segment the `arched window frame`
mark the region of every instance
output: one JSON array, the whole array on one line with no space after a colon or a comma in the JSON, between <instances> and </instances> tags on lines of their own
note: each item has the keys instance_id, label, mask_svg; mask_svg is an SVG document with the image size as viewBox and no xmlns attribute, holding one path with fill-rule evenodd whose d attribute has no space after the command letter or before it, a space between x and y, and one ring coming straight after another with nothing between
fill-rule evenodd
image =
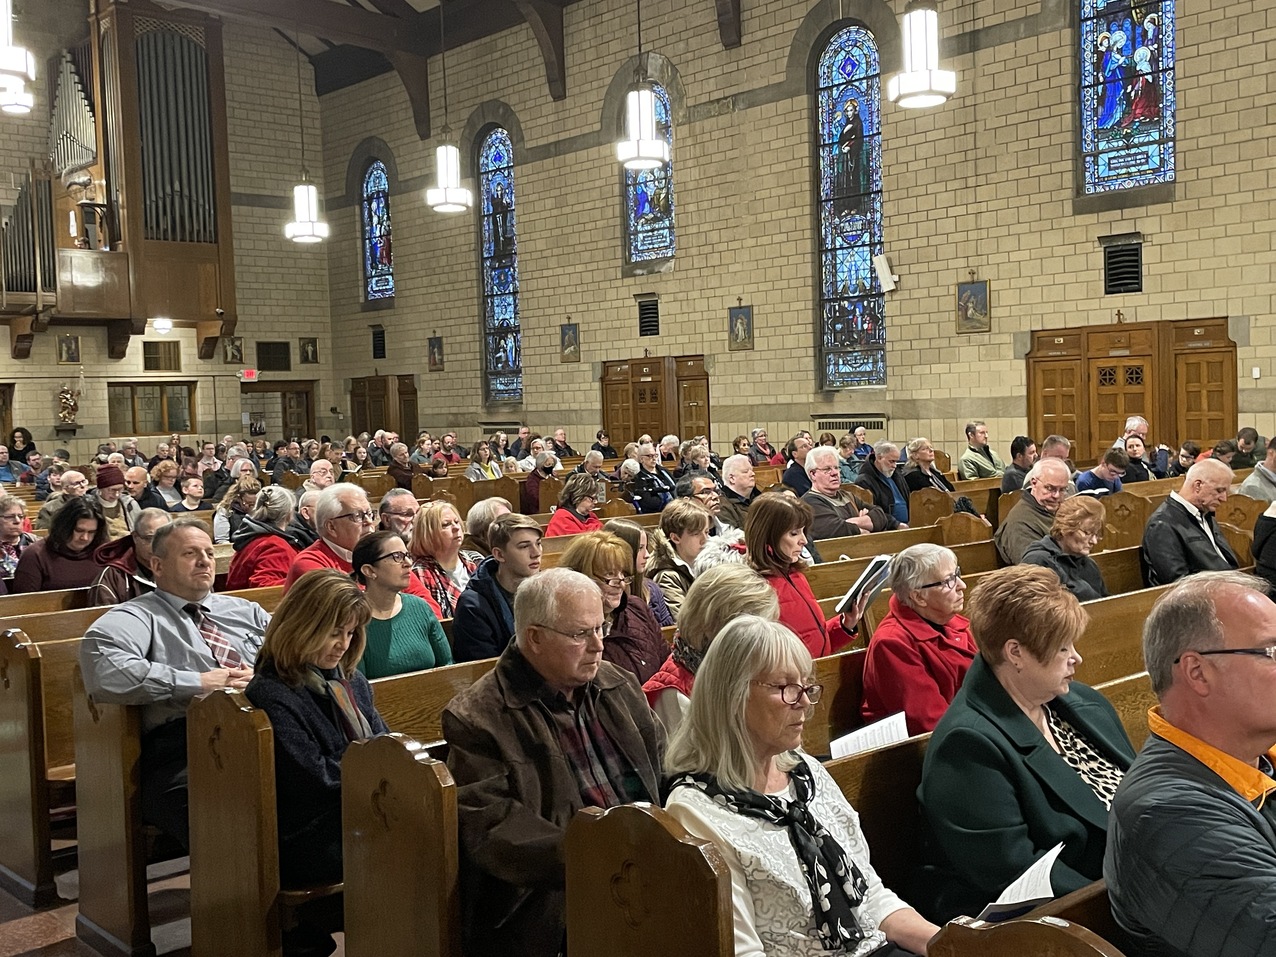
<instances>
[{"instance_id":1,"label":"arched window frame","mask_svg":"<svg viewBox=\"0 0 1276 957\"><path fill-rule=\"evenodd\" d=\"M485 398L488 403L521 403L523 399L522 349L518 267L515 162L511 133L502 126L493 124L478 138L475 151L480 205L479 224L480 287L484 357L484 378Z\"/></svg>"},{"instance_id":2,"label":"arched window frame","mask_svg":"<svg viewBox=\"0 0 1276 957\"><path fill-rule=\"evenodd\" d=\"M367 165L360 182L361 261L363 270L363 291L365 301L392 300L395 295L395 283L393 261L393 235L388 172L386 165L382 160L373 158Z\"/></svg>"},{"instance_id":3,"label":"arched window frame","mask_svg":"<svg viewBox=\"0 0 1276 957\"><path fill-rule=\"evenodd\" d=\"M674 200L674 145L673 114L669 92L662 84L653 82L652 87L655 95L657 131L669 145L670 161L662 167L645 171L623 170L622 207L625 242L625 265L634 270L649 271L671 263L676 254L676 208Z\"/></svg>"},{"instance_id":4,"label":"arched window frame","mask_svg":"<svg viewBox=\"0 0 1276 957\"><path fill-rule=\"evenodd\" d=\"M818 50L814 71L816 240L818 289L817 340L817 381L822 390L886 386L886 327L885 300L872 259L882 254L881 83L880 53L873 33L861 23L844 21L836 26ZM845 120L852 102L861 121L858 136Z\"/></svg>"}]
</instances>

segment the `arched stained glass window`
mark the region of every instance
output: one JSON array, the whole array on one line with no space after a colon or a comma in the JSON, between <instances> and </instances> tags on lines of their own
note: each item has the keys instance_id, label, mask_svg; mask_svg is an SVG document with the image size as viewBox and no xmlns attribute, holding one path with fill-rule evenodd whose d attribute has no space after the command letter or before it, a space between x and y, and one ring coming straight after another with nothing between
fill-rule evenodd
<instances>
[{"instance_id":1,"label":"arched stained glass window","mask_svg":"<svg viewBox=\"0 0 1276 957\"><path fill-rule=\"evenodd\" d=\"M658 84L653 84L657 132L670 146L670 162L657 169L640 171L624 171L627 248L627 260L631 265L674 258L676 248L673 177L673 132L669 97L666 90Z\"/></svg>"},{"instance_id":2,"label":"arched stained glass window","mask_svg":"<svg viewBox=\"0 0 1276 957\"><path fill-rule=\"evenodd\" d=\"M362 218L365 294L368 301L393 297L395 293L392 250L392 234L388 179L385 164L375 159L365 172L362 189Z\"/></svg>"},{"instance_id":3,"label":"arched stained glass window","mask_svg":"<svg viewBox=\"0 0 1276 957\"><path fill-rule=\"evenodd\" d=\"M1138 4L1122 0L1082 0L1080 39L1081 75L1080 107L1085 194L1094 194L1172 182L1175 177L1175 0L1147 0Z\"/></svg>"},{"instance_id":4,"label":"arched stained glass window","mask_svg":"<svg viewBox=\"0 0 1276 957\"><path fill-rule=\"evenodd\" d=\"M509 132L496 126L481 141L477 163L481 201L480 233L486 390L488 401L522 402L521 336L516 228L516 210L513 151Z\"/></svg>"},{"instance_id":5,"label":"arched stained glass window","mask_svg":"<svg viewBox=\"0 0 1276 957\"><path fill-rule=\"evenodd\" d=\"M882 253L882 223L880 113L880 73L878 51L873 35L861 26L849 26L833 34L819 60L817 80L820 291L820 378L822 389L885 385L886 378L884 297L872 266L873 255Z\"/></svg>"}]
</instances>

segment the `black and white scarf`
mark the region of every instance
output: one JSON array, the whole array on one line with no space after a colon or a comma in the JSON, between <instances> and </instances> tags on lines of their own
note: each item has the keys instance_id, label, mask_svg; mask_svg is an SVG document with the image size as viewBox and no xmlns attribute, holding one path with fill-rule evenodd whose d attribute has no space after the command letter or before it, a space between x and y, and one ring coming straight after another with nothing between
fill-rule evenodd
<instances>
[{"instance_id":1,"label":"black and white scarf","mask_svg":"<svg viewBox=\"0 0 1276 957\"><path fill-rule=\"evenodd\" d=\"M865 937L852 911L864 901L868 881L834 838L810 812L809 803L815 793L811 770L801 759L789 773L796 799L788 801L750 789L725 790L711 774L687 773L676 776L668 784L668 792L684 786L697 788L717 803L740 815L757 818L785 827L810 889L817 933L825 950L851 949Z\"/></svg>"}]
</instances>

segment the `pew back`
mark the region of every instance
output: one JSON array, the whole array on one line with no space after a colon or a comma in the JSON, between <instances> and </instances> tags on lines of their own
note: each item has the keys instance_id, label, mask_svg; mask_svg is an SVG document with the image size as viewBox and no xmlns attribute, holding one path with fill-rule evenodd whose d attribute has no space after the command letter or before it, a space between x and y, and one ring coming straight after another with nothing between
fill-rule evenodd
<instances>
[{"instance_id":1,"label":"pew back","mask_svg":"<svg viewBox=\"0 0 1276 957\"><path fill-rule=\"evenodd\" d=\"M491 658L378 679L371 682L375 705L388 727L425 742L436 742L442 739L441 715L449 702L494 667L498 659Z\"/></svg>"}]
</instances>

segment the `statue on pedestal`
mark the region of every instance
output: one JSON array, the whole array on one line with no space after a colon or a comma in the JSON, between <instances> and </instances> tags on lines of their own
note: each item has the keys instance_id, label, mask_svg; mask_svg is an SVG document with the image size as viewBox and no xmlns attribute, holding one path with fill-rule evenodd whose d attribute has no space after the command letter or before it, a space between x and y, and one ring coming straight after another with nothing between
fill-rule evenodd
<instances>
[{"instance_id":1,"label":"statue on pedestal","mask_svg":"<svg viewBox=\"0 0 1276 957\"><path fill-rule=\"evenodd\" d=\"M58 416L60 424L75 425L78 412L78 402L81 392L73 389L64 383L60 388L58 394L59 411Z\"/></svg>"}]
</instances>

